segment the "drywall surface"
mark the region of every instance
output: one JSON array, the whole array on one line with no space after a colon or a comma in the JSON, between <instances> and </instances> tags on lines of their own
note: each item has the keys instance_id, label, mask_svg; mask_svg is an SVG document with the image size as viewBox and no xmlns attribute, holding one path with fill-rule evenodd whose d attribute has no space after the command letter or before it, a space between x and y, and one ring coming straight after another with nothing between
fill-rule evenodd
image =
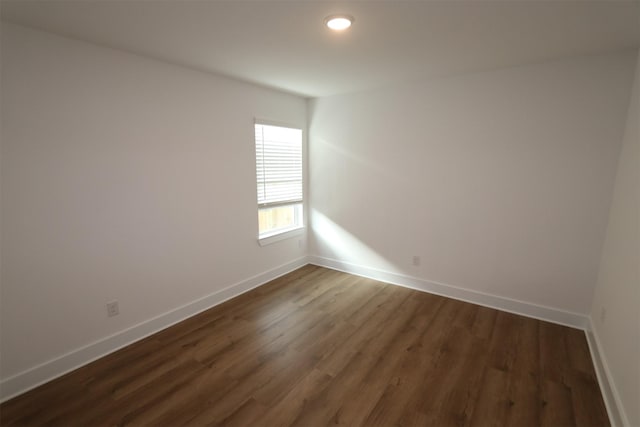
<instances>
[{"instance_id":1,"label":"drywall surface","mask_svg":"<svg viewBox=\"0 0 640 427\"><path fill-rule=\"evenodd\" d=\"M305 255L306 243L293 238L264 247L258 246L255 173L254 116L306 128L306 99L14 25L2 23L2 311L1 377L8 377L153 318ZM107 319L106 302L119 300L120 315Z\"/></svg>"},{"instance_id":2,"label":"drywall surface","mask_svg":"<svg viewBox=\"0 0 640 427\"><path fill-rule=\"evenodd\" d=\"M623 420L628 425L640 427L640 208L640 58L636 68L635 78L615 184L613 200L611 207L604 246L591 314L594 333L597 337L602 358L608 370L616 398Z\"/></svg>"},{"instance_id":3,"label":"drywall surface","mask_svg":"<svg viewBox=\"0 0 640 427\"><path fill-rule=\"evenodd\" d=\"M379 90L317 99L310 102L309 122L312 255L368 267L583 315L589 314L627 110L636 54L635 50L604 56L575 58L484 73L402 84Z\"/></svg>"}]
</instances>

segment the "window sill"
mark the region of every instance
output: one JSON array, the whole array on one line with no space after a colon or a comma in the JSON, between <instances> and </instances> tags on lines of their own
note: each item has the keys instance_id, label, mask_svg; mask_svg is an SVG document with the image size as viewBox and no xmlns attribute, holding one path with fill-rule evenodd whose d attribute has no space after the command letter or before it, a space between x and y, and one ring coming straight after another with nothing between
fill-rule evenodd
<instances>
[{"instance_id":1,"label":"window sill","mask_svg":"<svg viewBox=\"0 0 640 427\"><path fill-rule=\"evenodd\" d=\"M293 229L280 232L279 233L263 237L258 239L259 246L264 246L283 240L303 235L305 230L303 225L303 227Z\"/></svg>"}]
</instances>

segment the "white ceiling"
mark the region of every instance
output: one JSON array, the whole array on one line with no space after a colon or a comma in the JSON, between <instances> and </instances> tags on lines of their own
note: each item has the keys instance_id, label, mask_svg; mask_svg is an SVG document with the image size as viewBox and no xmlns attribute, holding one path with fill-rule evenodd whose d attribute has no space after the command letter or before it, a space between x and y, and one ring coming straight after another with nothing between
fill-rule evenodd
<instances>
[{"instance_id":1,"label":"white ceiling","mask_svg":"<svg viewBox=\"0 0 640 427\"><path fill-rule=\"evenodd\" d=\"M558 57L599 53L640 47L640 1L543 0L463 1L384 1L368 0L335 2L307 0L262 1L114 0L39 1L1 0L2 19L208 71L222 74L310 97L323 96L373 88L397 81L464 73L550 60ZM326 15L346 12L356 18L353 28L343 33L332 33L322 25Z\"/></svg>"}]
</instances>

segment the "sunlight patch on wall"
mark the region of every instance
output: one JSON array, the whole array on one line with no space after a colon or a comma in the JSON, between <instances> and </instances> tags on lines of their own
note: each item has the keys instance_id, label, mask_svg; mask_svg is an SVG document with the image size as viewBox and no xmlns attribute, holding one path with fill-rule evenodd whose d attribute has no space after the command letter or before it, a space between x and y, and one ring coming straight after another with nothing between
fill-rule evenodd
<instances>
[{"instance_id":1,"label":"sunlight patch on wall","mask_svg":"<svg viewBox=\"0 0 640 427\"><path fill-rule=\"evenodd\" d=\"M379 269L389 272L399 272L394 265L362 241L333 221L321 212L312 208L312 229L318 246L319 252L324 255L338 260L350 262L356 264L374 266Z\"/></svg>"}]
</instances>

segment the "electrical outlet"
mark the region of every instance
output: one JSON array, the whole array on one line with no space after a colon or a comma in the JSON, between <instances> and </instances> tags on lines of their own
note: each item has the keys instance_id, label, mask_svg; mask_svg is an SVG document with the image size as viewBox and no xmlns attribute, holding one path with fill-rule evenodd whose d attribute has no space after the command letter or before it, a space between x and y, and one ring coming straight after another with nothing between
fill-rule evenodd
<instances>
[{"instance_id":1,"label":"electrical outlet","mask_svg":"<svg viewBox=\"0 0 640 427\"><path fill-rule=\"evenodd\" d=\"M601 323L605 324L606 316L607 313L605 308L603 307L601 307L600 318Z\"/></svg>"},{"instance_id":2,"label":"electrical outlet","mask_svg":"<svg viewBox=\"0 0 640 427\"><path fill-rule=\"evenodd\" d=\"M421 260L419 256L415 255L412 258L412 264L415 266L419 266L421 264Z\"/></svg>"},{"instance_id":3,"label":"electrical outlet","mask_svg":"<svg viewBox=\"0 0 640 427\"><path fill-rule=\"evenodd\" d=\"M298 239L298 248L301 249L303 248L303 243L302 239Z\"/></svg>"},{"instance_id":4,"label":"electrical outlet","mask_svg":"<svg viewBox=\"0 0 640 427\"><path fill-rule=\"evenodd\" d=\"M113 301L106 304L108 317L112 317L118 315L119 313L119 308L118 301Z\"/></svg>"}]
</instances>

